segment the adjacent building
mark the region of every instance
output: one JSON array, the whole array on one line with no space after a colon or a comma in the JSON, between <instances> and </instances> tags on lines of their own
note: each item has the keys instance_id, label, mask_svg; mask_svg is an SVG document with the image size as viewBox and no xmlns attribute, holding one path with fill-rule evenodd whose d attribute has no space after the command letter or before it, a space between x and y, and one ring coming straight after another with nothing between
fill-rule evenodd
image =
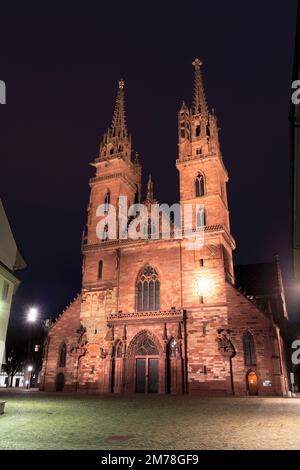
<instances>
[{"instance_id":1,"label":"adjacent building","mask_svg":"<svg viewBox=\"0 0 300 470\"><path fill-rule=\"evenodd\" d=\"M0 370L2 364L4 361L5 345L7 330L10 314L11 305L14 293L15 293L20 283L19 279L16 276L15 272L26 267L26 265L18 249L1 200L0 201Z\"/></svg>"}]
</instances>

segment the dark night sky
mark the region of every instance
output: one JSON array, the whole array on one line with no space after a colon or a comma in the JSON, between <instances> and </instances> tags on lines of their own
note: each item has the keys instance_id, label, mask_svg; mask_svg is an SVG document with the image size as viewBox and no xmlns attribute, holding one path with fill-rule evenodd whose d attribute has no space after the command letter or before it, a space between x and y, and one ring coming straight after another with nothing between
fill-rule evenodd
<instances>
[{"instance_id":1,"label":"dark night sky","mask_svg":"<svg viewBox=\"0 0 300 470\"><path fill-rule=\"evenodd\" d=\"M151 171L155 185L155 194L162 203L178 201L178 180L175 162L177 155L177 113L183 99L191 103L193 84L192 60L198 55L204 62L203 71L208 102L218 114L223 155L230 178L228 189L232 232L237 242L235 263L251 263L271 260L275 252L279 253L286 269L288 264L290 236L289 201L289 138L288 119L296 14L296 1L198 1L177 4L173 2L112 2L108 5L102 2L60 3L47 7L47 1L32 9L27 2L17 8L7 2L1 6L0 53L0 78L7 84L7 105L0 107L0 196L3 200L19 247L29 266L21 275L22 283L13 306L13 319L22 318L28 305L36 304L44 316L56 315L80 289L81 273L81 238L89 192L88 181L93 172L89 164L97 154L100 140L111 120L118 79L124 77L126 84L126 104L128 125L143 165L143 180Z\"/></svg>"}]
</instances>

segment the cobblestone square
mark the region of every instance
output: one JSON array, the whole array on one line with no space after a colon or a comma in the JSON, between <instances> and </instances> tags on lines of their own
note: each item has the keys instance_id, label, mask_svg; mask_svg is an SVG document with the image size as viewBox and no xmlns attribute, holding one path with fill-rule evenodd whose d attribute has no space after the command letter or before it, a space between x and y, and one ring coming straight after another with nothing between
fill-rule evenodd
<instances>
[{"instance_id":1,"label":"cobblestone square","mask_svg":"<svg viewBox=\"0 0 300 470\"><path fill-rule=\"evenodd\" d=\"M91 449L95 450L134 449L158 450L197 449L300 449L300 399L270 398L250 397L246 398L207 398L192 396L114 396L68 395L21 391L17 393L4 390L0 390L0 400L6 400L5 414L0 417L0 449Z\"/></svg>"}]
</instances>

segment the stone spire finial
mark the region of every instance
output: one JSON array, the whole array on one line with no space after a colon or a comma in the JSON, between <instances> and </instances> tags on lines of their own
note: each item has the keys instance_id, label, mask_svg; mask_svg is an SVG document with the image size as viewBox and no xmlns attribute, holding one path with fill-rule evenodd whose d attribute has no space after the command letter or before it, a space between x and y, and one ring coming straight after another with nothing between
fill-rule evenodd
<instances>
[{"instance_id":1,"label":"stone spire finial","mask_svg":"<svg viewBox=\"0 0 300 470\"><path fill-rule=\"evenodd\" d=\"M201 71L202 61L197 58L191 63L194 67L194 90L193 107L192 111L194 115L198 114L202 114L206 116L208 115L208 109L204 89Z\"/></svg>"},{"instance_id":2,"label":"stone spire finial","mask_svg":"<svg viewBox=\"0 0 300 470\"><path fill-rule=\"evenodd\" d=\"M128 134L125 115L125 106L124 91L125 83L123 79L120 79L118 83L119 83L118 92L116 100L114 113L112 121L111 130L111 137L127 138Z\"/></svg>"}]
</instances>

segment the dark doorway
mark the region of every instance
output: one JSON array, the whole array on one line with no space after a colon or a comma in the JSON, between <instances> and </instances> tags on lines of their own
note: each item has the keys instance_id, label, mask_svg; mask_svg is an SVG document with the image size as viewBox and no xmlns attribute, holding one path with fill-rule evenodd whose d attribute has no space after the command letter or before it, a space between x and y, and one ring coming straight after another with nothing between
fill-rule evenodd
<instances>
[{"instance_id":1,"label":"dark doorway","mask_svg":"<svg viewBox=\"0 0 300 470\"><path fill-rule=\"evenodd\" d=\"M56 391L60 392L63 391L64 387L64 383L65 379L64 380L64 375L63 373L59 373L57 376L56 389Z\"/></svg>"},{"instance_id":2,"label":"dark doorway","mask_svg":"<svg viewBox=\"0 0 300 470\"><path fill-rule=\"evenodd\" d=\"M158 393L159 383L159 358L150 358L146 357L144 358L136 358L136 393Z\"/></svg>"},{"instance_id":3,"label":"dark doorway","mask_svg":"<svg viewBox=\"0 0 300 470\"><path fill-rule=\"evenodd\" d=\"M144 358L140 358L136 359L136 392L139 393L145 393L146 389L146 359Z\"/></svg>"},{"instance_id":4,"label":"dark doorway","mask_svg":"<svg viewBox=\"0 0 300 470\"><path fill-rule=\"evenodd\" d=\"M149 358L148 361L148 393L158 393L158 378L159 376L158 371L159 361L158 363L158 358Z\"/></svg>"},{"instance_id":5,"label":"dark doorway","mask_svg":"<svg viewBox=\"0 0 300 470\"><path fill-rule=\"evenodd\" d=\"M20 382L20 378L16 378L15 385L15 387L19 387Z\"/></svg>"}]
</instances>

